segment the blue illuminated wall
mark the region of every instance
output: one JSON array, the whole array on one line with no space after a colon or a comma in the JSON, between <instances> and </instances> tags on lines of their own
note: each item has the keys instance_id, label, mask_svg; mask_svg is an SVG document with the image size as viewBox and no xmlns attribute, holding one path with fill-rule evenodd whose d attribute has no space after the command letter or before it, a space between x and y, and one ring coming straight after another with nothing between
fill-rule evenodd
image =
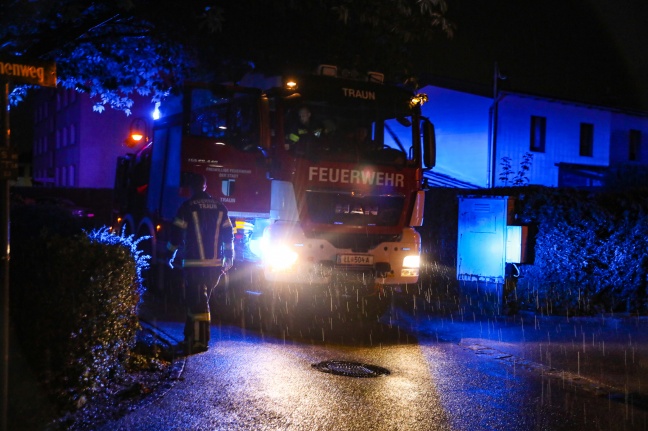
<instances>
[{"instance_id":1,"label":"blue illuminated wall","mask_svg":"<svg viewBox=\"0 0 648 431\"><path fill-rule=\"evenodd\" d=\"M533 154L530 171L526 175L530 184L550 186L562 186L599 185L602 174L608 167L623 164L648 165L648 117L647 113L627 112L615 109L516 93L501 92L497 105L497 109L493 111L493 98L482 95L435 86L427 86L420 90L428 95L429 100L423 107L423 113L436 125L437 145L437 165L433 171L483 187L512 185L500 179L503 158L508 157L511 161L511 169L516 173L520 169L524 154ZM531 147L531 116L545 118L545 143L543 151L534 151ZM593 134L591 154L581 154L581 123L592 124ZM634 150L630 151L631 133L639 143L634 143ZM567 169L572 171L572 175L564 175ZM493 130L497 131L495 140Z\"/></svg>"},{"instance_id":2,"label":"blue illuminated wall","mask_svg":"<svg viewBox=\"0 0 648 431\"><path fill-rule=\"evenodd\" d=\"M511 157L513 170L517 172L524 153L533 153L533 160L528 176L531 184L539 184L549 186L558 186L559 169L556 163L566 163L593 166L609 166L611 113L607 110L558 101L511 94L503 94L498 104L498 118L496 148L496 185L505 185L499 178L502 168L501 163L502 157ZM531 123L531 116L545 117L546 130L544 151L532 151L530 147ZM580 123L592 123L594 132L592 156L580 156Z\"/></svg>"},{"instance_id":3,"label":"blue illuminated wall","mask_svg":"<svg viewBox=\"0 0 648 431\"><path fill-rule=\"evenodd\" d=\"M433 171L482 187L487 187L488 174L489 110L492 102L490 98L434 86L426 86L419 91L428 95L428 102L422 106L423 115L427 116L434 124L437 138L437 164Z\"/></svg>"}]
</instances>

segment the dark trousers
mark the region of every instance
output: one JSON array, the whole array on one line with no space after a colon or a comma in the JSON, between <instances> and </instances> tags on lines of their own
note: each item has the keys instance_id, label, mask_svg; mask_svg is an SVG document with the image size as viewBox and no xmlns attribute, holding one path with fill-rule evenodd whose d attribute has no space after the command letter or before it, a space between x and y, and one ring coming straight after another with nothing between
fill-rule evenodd
<instances>
[{"instance_id":1,"label":"dark trousers","mask_svg":"<svg viewBox=\"0 0 648 431\"><path fill-rule=\"evenodd\" d=\"M210 339L210 326L211 320L210 316L209 299L211 292L218 283L221 272L221 267L211 267L207 268L183 268L183 274L185 281L186 295L187 317L184 330L185 340L191 344L200 343L206 347Z\"/></svg>"}]
</instances>

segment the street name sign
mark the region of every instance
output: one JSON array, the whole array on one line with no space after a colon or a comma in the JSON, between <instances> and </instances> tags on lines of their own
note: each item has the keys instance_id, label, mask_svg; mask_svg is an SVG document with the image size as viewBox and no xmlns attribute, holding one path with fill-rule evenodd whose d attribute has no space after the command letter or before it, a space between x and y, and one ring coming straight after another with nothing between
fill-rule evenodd
<instances>
[{"instance_id":1,"label":"street name sign","mask_svg":"<svg viewBox=\"0 0 648 431\"><path fill-rule=\"evenodd\" d=\"M55 62L42 61L13 56L0 56L0 80L47 87L56 87L56 66Z\"/></svg>"}]
</instances>

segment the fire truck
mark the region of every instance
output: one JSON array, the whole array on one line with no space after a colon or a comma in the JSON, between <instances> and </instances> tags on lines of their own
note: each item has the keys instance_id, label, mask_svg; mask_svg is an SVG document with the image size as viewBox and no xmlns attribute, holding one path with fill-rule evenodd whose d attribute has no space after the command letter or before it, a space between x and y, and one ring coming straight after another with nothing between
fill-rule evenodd
<instances>
[{"instance_id":1,"label":"fire truck","mask_svg":"<svg viewBox=\"0 0 648 431\"><path fill-rule=\"evenodd\" d=\"M326 301L342 298L358 309L381 300L390 288L418 282L422 241L415 228L423 223L425 189L423 171L434 167L435 151L434 127L421 113L421 106L428 98L399 86L385 84L382 74L370 72L361 77L349 78L334 66L323 65L315 73L272 76L251 73L236 83L186 83L181 96L170 98L160 106L161 117L154 122L152 133L135 153L118 159L115 192L118 217L115 228L122 233L148 237L144 250L152 256L151 280L162 280L166 259L165 245L171 222L182 201L187 198L183 178L190 173L205 174L209 193L226 205L236 230L236 268L251 261L260 271L263 288L272 293L290 286L317 293ZM306 111L310 117L310 125L302 124Z\"/></svg>"}]
</instances>

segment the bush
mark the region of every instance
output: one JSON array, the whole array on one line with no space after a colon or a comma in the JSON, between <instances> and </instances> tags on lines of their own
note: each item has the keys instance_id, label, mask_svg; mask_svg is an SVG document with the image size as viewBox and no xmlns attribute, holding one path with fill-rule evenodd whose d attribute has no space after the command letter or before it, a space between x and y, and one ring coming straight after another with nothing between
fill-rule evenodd
<instances>
[{"instance_id":1,"label":"bush","mask_svg":"<svg viewBox=\"0 0 648 431\"><path fill-rule=\"evenodd\" d=\"M538 226L535 241L535 260L532 266L524 266L517 296L525 297L527 303L551 313L590 314L605 311L622 311L645 312L648 269L648 196L641 192L593 192L558 189L544 189L528 197L525 210L525 217Z\"/></svg>"},{"instance_id":2,"label":"bush","mask_svg":"<svg viewBox=\"0 0 648 431\"><path fill-rule=\"evenodd\" d=\"M137 308L141 295L141 268L146 265L147 257L138 252L134 239L110 235L106 228L88 233L76 229L73 222L60 223L59 218L37 217L41 224L32 224L30 229L20 230L28 224L19 222L12 232L11 284L12 290L12 318L24 353L46 388L64 408L79 407L89 398L101 391L109 379L117 378L124 373L124 365L133 348L138 327ZM66 226L58 232L60 226Z\"/></svg>"}]
</instances>

